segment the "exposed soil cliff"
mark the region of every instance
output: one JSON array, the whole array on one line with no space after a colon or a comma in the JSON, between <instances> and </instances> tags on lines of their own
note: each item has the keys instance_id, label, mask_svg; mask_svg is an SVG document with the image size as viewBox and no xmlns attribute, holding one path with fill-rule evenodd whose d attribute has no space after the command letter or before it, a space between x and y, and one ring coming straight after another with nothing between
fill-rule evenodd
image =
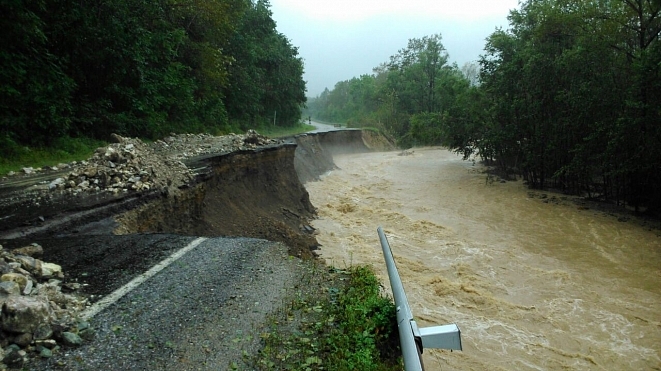
<instances>
[{"instance_id":1,"label":"exposed soil cliff","mask_svg":"<svg viewBox=\"0 0 661 371\"><path fill-rule=\"evenodd\" d=\"M296 144L284 144L251 151L240 151L221 156L211 156L196 160L205 165L205 172L200 175L200 180L185 191L169 197L164 197L118 215L114 218L119 224L114 233L120 234L154 232L201 236L240 236L260 238L287 243L292 255L308 257L317 245L315 238L309 233L312 229L306 229L307 223L314 215L314 209L308 198L307 192L296 176L293 161Z\"/></svg>"},{"instance_id":2,"label":"exposed soil cliff","mask_svg":"<svg viewBox=\"0 0 661 371\"><path fill-rule=\"evenodd\" d=\"M312 229L307 224L315 212L303 184L334 168L332 156L337 153L351 153L393 148L391 144L380 135L368 131L344 130L301 135L281 141L272 141L253 133L223 137L187 136L154 143L150 148L133 139L117 138L117 144L98 151L94 158L67 173L54 172L33 178L37 184L30 184L28 176L13 187L0 184L4 197L0 196L0 238L59 236L75 233L84 234L170 233L201 236L241 236L261 238L287 243L295 256L309 257L317 244ZM120 163L126 170L122 172L136 172L122 177L114 176ZM97 186L111 183L111 190ZM113 169L103 168L108 163ZM138 175L149 172L148 177ZM124 154L122 158L112 155Z\"/></svg>"},{"instance_id":3,"label":"exposed soil cliff","mask_svg":"<svg viewBox=\"0 0 661 371\"><path fill-rule=\"evenodd\" d=\"M322 174L334 168L332 154L362 152L377 148L381 149L390 148L389 143L374 133L356 130L299 135L283 144L268 146L248 151L239 151L221 155L208 155L190 160L189 165L198 169L198 181L187 190L177 195L156 200L116 216L115 220L121 225L113 232L121 234L141 232L162 232L201 236L240 236L260 238L284 243L290 247L290 254L301 257L310 257L318 244L314 236L314 231L308 224L316 212L302 183L317 179Z\"/></svg>"}]
</instances>

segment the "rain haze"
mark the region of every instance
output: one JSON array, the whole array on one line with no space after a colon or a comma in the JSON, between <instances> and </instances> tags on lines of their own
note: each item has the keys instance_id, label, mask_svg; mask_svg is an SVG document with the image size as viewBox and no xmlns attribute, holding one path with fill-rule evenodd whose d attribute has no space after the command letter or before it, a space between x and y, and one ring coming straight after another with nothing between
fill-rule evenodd
<instances>
[{"instance_id":1,"label":"rain haze","mask_svg":"<svg viewBox=\"0 0 661 371\"><path fill-rule=\"evenodd\" d=\"M456 63L460 68L465 62L477 61L484 48L486 38L498 27L506 28L508 11L518 7L518 0L397 0L271 0L271 9L279 31L287 36L293 45L299 48L299 53L305 63L304 78L307 82L307 96L312 97L319 95L325 88L332 89L337 82L372 73L372 69L385 62L399 50L406 47L409 39L440 33L451 63Z\"/></svg>"}]
</instances>

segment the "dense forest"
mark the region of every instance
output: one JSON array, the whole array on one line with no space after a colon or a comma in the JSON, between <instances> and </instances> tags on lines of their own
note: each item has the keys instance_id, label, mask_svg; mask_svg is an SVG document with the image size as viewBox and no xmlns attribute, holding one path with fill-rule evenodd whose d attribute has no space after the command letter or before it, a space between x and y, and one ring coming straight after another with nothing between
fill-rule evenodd
<instances>
[{"instance_id":1,"label":"dense forest","mask_svg":"<svg viewBox=\"0 0 661 371\"><path fill-rule=\"evenodd\" d=\"M533 188L553 187L571 193L628 205L636 209L658 214L661 209L661 0L526 0L520 2L520 8L510 12L508 29L497 29L487 38L484 53L477 63L468 63L461 68L448 64L448 56L439 34L410 40L408 46L374 69L373 73L337 83L334 88L309 101L307 114L322 120L347 123L356 126L375 126L395 136L403 146L443 144L467 157L477 155L496 164L501 171L511 176L519 175Z\"/></svg>"},{"instance_id":2,"label":"dense forest","mask_svg":"<svg viewBox=\"0 0 661 371\"><path fill-rule=\"evenodd\" d=\"M111 133L157 139L172 132L203 132L220 133L258 127L267 123L288 126L298 123L301 109L306 100L302 60L287 38L277 31L268 0L1 0L0 5L0 79L0 155L4 155L17 145L44 146L61 137L88 137L106 140Z\"/></svg>"}]
</instances>

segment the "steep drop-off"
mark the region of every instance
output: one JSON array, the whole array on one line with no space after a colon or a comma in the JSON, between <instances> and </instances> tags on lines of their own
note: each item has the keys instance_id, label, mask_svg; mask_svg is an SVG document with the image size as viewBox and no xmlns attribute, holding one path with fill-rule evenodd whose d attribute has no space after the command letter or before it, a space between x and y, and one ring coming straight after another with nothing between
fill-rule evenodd
<instances>
[{"instance_id":1,"label":"steep drop-off","mask_svg":"<svg viewBox=\"0 0 661 371\"><path fill-rule=\"evenodd\" d=\"M195 161L204 165L197 182L178 194L153 201L115 216L119 226L113 231L117 234L142 233L174 233L182 235L209 236L240 236L260 238L286 243L291 249L291 253L298 256L307 257L317 244L313 236L305 231L307 224L314 214L314 209L303 186L298 179L293 165L296 144L286 144L249 151L235 152L220 156L206 156Z\"/></svg>"},{"instance_id":2,"label":"steep drop-off","mask_svg":"<svg viewBox=\"0 0 661 371\"><path fill-rule=\"evenodd\" d=\"M51 202L46 208L35 201L16 213L25 212L25 219L22 226L14 216L12 223L0 224L0 238L65 236L74 234L85 235L147 233L175 233L181 235L210 236L240 236L261 238L286 243L294 256L309 257L317 245L313 230L308 224L316 213L302 184L317 179L322 174L335 168L332 155L340 153L354 153L394 148L389 142L379 135L369 131L343 130L301 135L286 140L281 144L261 146L254 149L206 155L188 159L184 163L197 174L190 182L176 189L153 191L140 194L131 193L109 197L79 195Z\"/></svg>"},{"instance_id":3,"label":"steep drop-off","mask_svg":"<svg viewBox=\"0 0 661 371\"><path fill-rule=\"evenodd\" d=\"M205 236L240 236L260 238L287 243L293 256L309 257L318 244L308 223L315 216L315 210L302 183L317 179L322 174L335 168L332 154L365 152L373 148L382 148L389 144L376 134L359 130L348 130L299 135L281 145L262 148L256 150L235 152L219 156L210 155L190 161L199 169L198 182L180 194L151 202L114 217L121 225L114 231L119 234L153 232Z\"/></svg>"}]
</instances>

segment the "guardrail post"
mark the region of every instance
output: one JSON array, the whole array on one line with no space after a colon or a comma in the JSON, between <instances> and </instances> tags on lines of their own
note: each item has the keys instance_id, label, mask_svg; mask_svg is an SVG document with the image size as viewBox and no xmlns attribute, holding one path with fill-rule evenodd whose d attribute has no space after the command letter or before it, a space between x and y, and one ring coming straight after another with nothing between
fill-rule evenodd
<instances>
[{"instance_id":1,"label":"guardrail post","mask_svg":"<svg viewBox=\"0 0 661 371\"><path fill-rule=\"evenodd\" d=\"M462 350L460 331L456 324L423 328L418 328L410 308L399 274L397 270L389 243L382 228L378 227L377 232L379 236L390 281L397 312L397 322L405 371L422 371L424 367L421 356L424 347L441 349Z\"/></svg>"}]
</instances>

